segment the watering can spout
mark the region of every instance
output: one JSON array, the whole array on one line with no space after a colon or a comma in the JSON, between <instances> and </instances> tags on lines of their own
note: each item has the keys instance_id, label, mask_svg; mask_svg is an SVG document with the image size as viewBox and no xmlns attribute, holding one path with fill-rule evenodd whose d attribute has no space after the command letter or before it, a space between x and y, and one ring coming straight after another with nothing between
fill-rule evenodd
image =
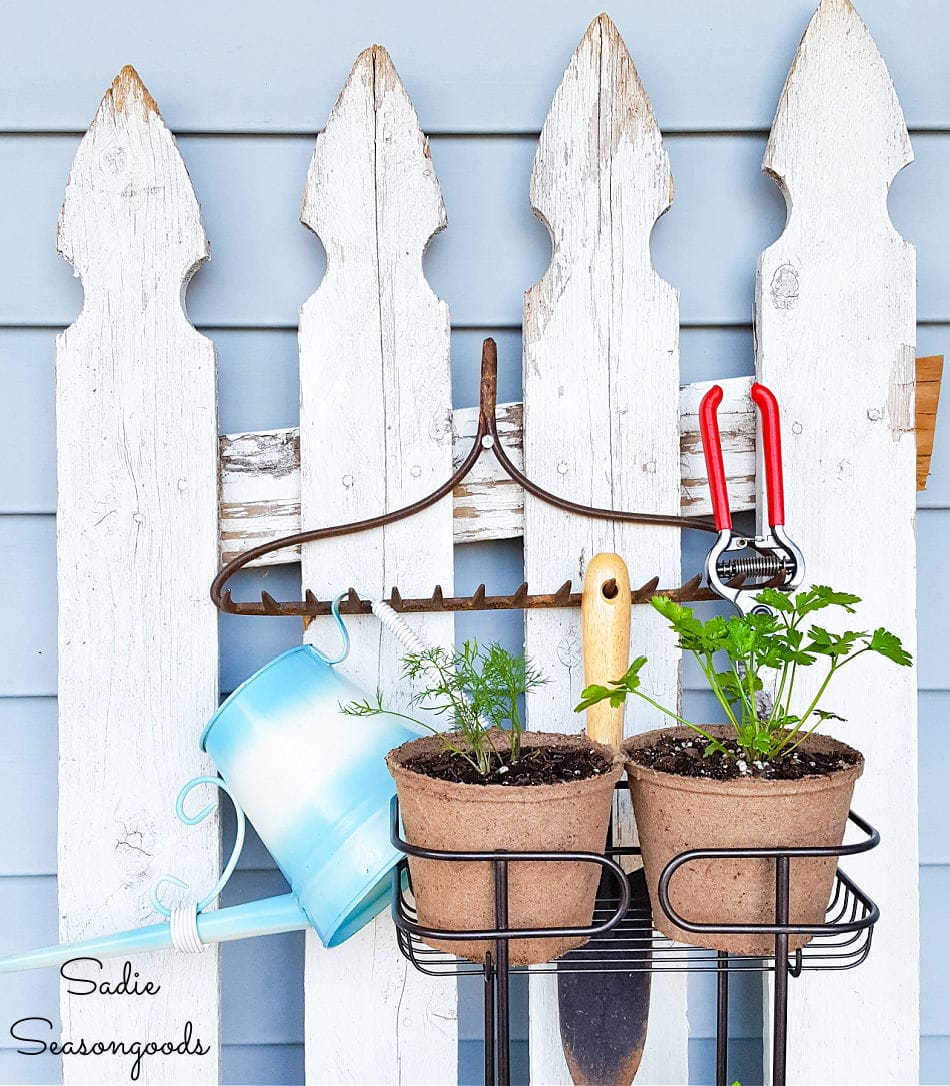
<instances>
[{"instance_id":1,"label":"watering can spout","mask_svg":"<svg viewBox=\"0 0 950 1086\"><path fill-rule=\"evenodd\" d=\"M216 910L198 913L197 930L202 943L213 943L304 929L310 926L306 916L293 894L286 894ZM0 959L0 973L61 965L75 957L94 957L99 958L120 957L141 952L167 949L173 946L170 923L165 922L145 927L71 943L38 949Z\"/></svg>"}]
</instances>

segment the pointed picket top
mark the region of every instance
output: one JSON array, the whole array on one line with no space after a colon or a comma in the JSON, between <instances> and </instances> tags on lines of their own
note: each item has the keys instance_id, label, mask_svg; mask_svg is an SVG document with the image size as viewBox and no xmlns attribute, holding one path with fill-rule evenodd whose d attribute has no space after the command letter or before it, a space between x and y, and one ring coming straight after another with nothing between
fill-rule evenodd
<instances>
[{"instance_id":1,"label":"pointed picket top","mask_svg":"<svg viewBox=\"0 0 950 1086\"><path fill-rule=\"evenodd\" d=\"M301 516L305 524L339 524L378 515L424 497L447 479L452 471L449 307L434 294L423 275L422 256L428 241L446 222L439 186L417 115L385 49L375 45L360 55L316 144L308 174L301 219L322 241L327 254L326 277L300 310L300 396ZM390 918L382 916L342 946L328 952L312 937L308 939L305 979L307 1081L340 1083L444 1081L457 1056L457 998L455 988L419 974L399 955ZM302 583L321 595L353 585L368 598L384 598L393 584L427 593L432 583L453 584L452 502L449 498L407 520L376 531L302 547ZM360 688L402 698L400 652L373 616L357 616L347 623L353 649L343 667ZM450 614L415 616L414 628L431 644L452 644L455 626ZM306 637L322 644L333 636L323 619L315 620ZM350 1012L358 1003L366 1010L361 1017Z\"/></svg>"},{"instance_id":2,"label":"pointed picket top","mask_svg":"<svg viewBox=\"0 0 950 1086\"><path fill-rule=\"evenodd\" d=\"M78 275L87 278L91 264L96 266L95 279L97 283L128 275L134 266L144 273L146 260L160 283L167 277L172 291L179 291L210 253L193 187L172 134L161 117L156 104L133 67L125 65L104 96L95 117L80 144L68 180L57 232L57 251L72 263ZM121 267L108 256L119 247L124 254ZM149 237L160 239L161 244L148 244ZM133 244L138 237L146 243Z\"/></svg>"},{"instance_id":3,"label":"pointed picket top","mask_svg":"<svg viewBox=\"0 0 950 1086\"><path fill-rule=\"evenodd\" d=\"M324 131L318 136L308 175L300 220L320 237L328 253L328 275L334 274L333 259L340 247L375 241L375 220L351 211L376 202L388 217L398 217L407 244L414 244L423 252L431 237L446 227L446 215L438 180L430 157L428 140L420 129L416 112L385 47L374 45L360 53L332 111Z\"/></svg>"},{"instance_id":4,"label":"pointed picket top","mask_svg":"<svg viewBox=\"0 0 950 1086\"><path fill-rule=\"evenodd\" d=\"M915 312L915 252L889 222L886 199L891 180L912 156L903 116L882 58L849 0L822 0L802 40L779 104L763 167L783 186L791 212L783 233L760 257L756 285L756 374L776 395L782 411L785 510L789 532L804 553L808 580L845 586L862 599L857 618L898 632L912 649L915 626L916 545L914 535L916 453L913 429ZM910 802L918 775L915 673L908 667L876 684L864 674L845 674L835 687L836 737L860 748L867 764L854 805L872 808L882 842L862 884L885 918L876 930L874 952L858 974L839 974L831 988L803 975L798 996L789 1007L789 1035L809 1036L809 1044L788 1051L788 1080L800 1083L918 1081L919 985L916 804ZM840 1018L841 1006L861 1005L864 1019L877 1023L871 1034Z\"/></svg>"},{"instance_id":5,"label":"pointed picket top","mask_svg":"<svg viewBox=\"0 0 950 1086\"><path fill-rule=\"evenodd\" d=\"M775 178L798 208L801 201L832 206L838 193L858 199L865 186L884 194L879 206L885 215L886 191L895 175L914 158L904 117L887 68L868 30L849 0L821 0L800 44L781 95L763 162L763 170Z\"/></svg>"},{"instance_id":6,"label":"pointed picket top","mask_svg":"<svg viewBox=\"0 0 950 1086\"><path fill-rule=\"evenodd\" d=\"M604 13L593 19L575 52L559 87L542 130L531 175L531 206L553 234L556 259L571 260L575 244L593 240L586 234L584 218L573 213L572 204L579 194L592 202L591 213L607 213L607 204L630 206L630 211L641 219L640 227L648 256L649 231L671 204L673 192L669 163L653 110L627 49L613 21ZM605 190L599 183L605 170L610 173L611 185ZM635 171L624 166L635 160Z\"/></svg>"},{"instance_id":7,"label":"pointed picket top","mask_svg":"<svg viewBox=\"0 0 950 1086\"><path fill-rule=\"evenodd\" d=\"M618 30L605 14L593 20L571 59L542 130L532 172L530 203L553 237L553 256L546 274L524 296L524 458L527 475L549 490L593 506L657 512L678 510L679 446L678 293L652 267L650 233L673 199L670 166L653 110ZM601 550L624 555L635 578L679 576L679 531L572 517L524 495L524 575L530 584L558 585L570 574L579 591L587 562ZM528 723L534 728L576 730L580 722L573 712L584 682L577 613L564 608L525 613L525 652L551 681L526 696ZM640 1076L655 1084L687 1081L686 977L670 975L654 982L652 1020ZM530 977L531 1081L570 1082L558 1032L557 993L553 977ZM661 702L675 704L679 695L679 655L657 616L642 608L634 618L636 643L651 659L651 693ZM633 840L633 819L625 804L616 811L615 825L624 844ZM657 726L664 721L643 714L627 728Z\"/></svg>"},{"instance_id":8,"label":"pointed picket top","mask_svg":"<svg viewBox=\"0 0 950 1086\"><path fill-rule=\"evenodd\" d=\"M81 316L57 338L56 350L59 796L58 906L64 943L141 925L153 911L148 887L169 870L193 888L205 885L220 866L217 818L193 828L174 819L174 795L181 782L208 770L195 738L218 704L217 616L206 590L217 567L217 436L214 346L188 323L182 304L183 287L209 251L196 198L175 141L134 69L125 67L107 92L73 161L60 220L57 246L83 279L84 302ZM90 1037L171 1036L189 1019L210 1049L205 1056L157 1055L143 1076L155 1084L218 1081L219 972L216 954L158 956L147 965L158 992L142 1007L98 993L80 1001L61 995L63 1034ZM64 1082L119 1081L129 1074L127 1060L115 1054L91 1062L75 1054L64 1056Z\"/></svg>"}]
</instances>

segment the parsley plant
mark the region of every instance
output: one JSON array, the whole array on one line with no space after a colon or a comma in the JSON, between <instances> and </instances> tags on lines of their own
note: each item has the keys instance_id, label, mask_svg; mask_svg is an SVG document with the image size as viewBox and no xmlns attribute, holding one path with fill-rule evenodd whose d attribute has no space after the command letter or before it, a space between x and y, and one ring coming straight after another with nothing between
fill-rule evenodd
<instances>
[{"instance_id":1,"label":"parsley plant","mask_svg":"<svg viewBox=\"0 0 950 1086\"><path fill-rule=\"evenodd\" d=\"M764 588L755 598L772 609L773 614L750 614L728 618L717 616L705 622L696 618L692 609L663 596L653 597L652 606L667 619L678 640L678 647L693 654L735 734L735 740L747 761L777 761L791 753L826 719L844 719L819 705L836 673L866 653L876 653L903 667L913 661L897 636L886 630L833 632L812 623L805 630L806 618L831 606L853 614L860 597L823 586L814 586L793 596L776 589ZM606 686L592 685L584 689L577 712L605 699L617 707L632 693L708 739L706 753L727 753L721 742L702 728L654 701L640 689L640 671L648 660L642 656L635 659L625 674ZM813 698L801 707L794 700L796 683L800 670L818 664L826 670ZM763 689L765 673L777 673L773 703L762 712L756 696ZM729 665L723 669L717 662L724 655Z\"/></svg>"}]
</instances>

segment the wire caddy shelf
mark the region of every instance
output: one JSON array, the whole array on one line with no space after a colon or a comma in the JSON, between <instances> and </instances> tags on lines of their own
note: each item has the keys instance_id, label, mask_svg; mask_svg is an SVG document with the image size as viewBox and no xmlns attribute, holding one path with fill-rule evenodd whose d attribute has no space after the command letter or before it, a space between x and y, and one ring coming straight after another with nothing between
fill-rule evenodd
<instances>
[{"instance_id":1,"label":"wire caddy shelf","mask_svg":"<svg viewBox=\"0 0 950 1086\"><path fill-rule=\"evenodd\" d=\"M727 1086L729 977L734 972L774 973L772 1051L772 1086L784 1086L786 1079L788 980L807 970L846 970L861 964L868 954L879 908L839 866L824 921L816 926L789 924L791 858L845 856L870 851L880 842L877 831L852 810L848 820L864 835L860 841L836 847L690 850L672 859L661 876L658 895L664 912L678 927L697 933L768 934L774 937L774 952L766 956L737 955L674 942L654 930L649 901L632 900L627 876L617 859L640 854L636 846L610 846L604 856L585 852L462 852L425 849L408 844L400 834L398 800L393 798L391 840L404 857L393 874L392 915L401 952L419 971L432 976L484 975L485 1083L510 1084L509 984L512 973L685 971L717 972L716 1086ZM669 900L669 883L676 870L692 861L743 858L775 859L775 922L771 924L725 925L695 924L675 912ZM510 864L566 860L593 863L614 880L617 891L611 903L598 905L589 927L514 929L508 925L508 885ZM421 926L414 907L408 865L409 856L432 860L492 863L494 878L494 928L458 932ZM588 942L566 962L527 966L509 965L508 944L512 938L568 937L588 935ZM456 957L425 944L426 937L443 941L481 939L495 942L482 963ZM789 936L801 934L813 936L805 947L789 951Z\"/></svg>"}]
</instances>

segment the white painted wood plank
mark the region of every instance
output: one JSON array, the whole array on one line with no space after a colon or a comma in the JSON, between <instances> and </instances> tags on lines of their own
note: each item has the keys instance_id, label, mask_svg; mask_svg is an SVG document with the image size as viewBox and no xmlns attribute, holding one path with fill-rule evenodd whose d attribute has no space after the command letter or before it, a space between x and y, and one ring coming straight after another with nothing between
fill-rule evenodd
<instances>
[{"instance_id":1,"label":"white painted wood plank","mask_svg":"<svg viewBox=\"0 0 950 1086\"><path fill-rule=\"evenodd\" d=\"M430 492L450 475L452 454L448 308L430 290L422 274L422 254L431 236L446 224L441 193L415 113L386 51L376 45L360 55L313 153L301 219L321 238L328 255L326 278L302 308L300 320L302 509L306 523L343 523L401 506ZM325 952L314 935L308 938L306 977L307 1080L314 1083L447 1083L455 1080L457 1061L457 998L455 984L420 974L398 954L391 919L385 914L339 948ZM394 582L409 591L430 592L433 580L452 586L452 505L448 498L423 514L376 532L307 547L302 559L302 581L316 592L334 594L353 584L363 595L380 598ZM372 616L348 622L354 645L344 669L369 693L378 688L394 698L400 685L400 648ZM450 615L429 615L415 625L429 642L452 643L454 624ZM334 634L318 619L309 634L318 641Z\"/></svg>"},{"instance_id":2,"label":"white painted wood plank","mask_svg":"<svg viewBox=\"0 0 950 1086\"><path fill-rule=\"evenodd\" d=\"M225 435L220 438L219 537L221 562L227 562L244 550L301 530L300 505L301 488L300 467L300 436L299 427ZM256 564L271 565L299 560L299 547L275 552Z\"/></svg>"},{"instance_id":3,"label":"white painted wood plank","mask_svg":"<svg viewBox=\"0 0 950 1086\"><path fill-rule=\"evenodd\" d=\"M107 92L73 163L59 226L58 247L82 279L86 293L82 315L57 341L59 672L59 896L61 940L72 941L156 921L148 893L154 880L168 871L187 881L194 900L212 886L219 869L217 820L188 829L174 817L175 796L184 781L211 768L196 743L201 728L217 705L217 621L206 590L216 564L216 456L215 365L213 345L188 324L181 302L186 283L209 252L197 201L170 132L135 72L125 67ZM208 1054L146 1057L141 1081L183 1084L218 1080L218 962L215 948L202 955L154 954L137 959L135 969L162 989L146 999L61 994L63 1038L181 1040L188 1020ZM127 1081L132 1061L124 1056L65 1057L66 1083ZM114 981L121 975L121 963L102 972Z\"/></svg>"},{"instance_id":4,"label":"white painted wood plank","mask_svg":"<svg viewBox=\"0 0 950 1086\"><path fill-rule=\"evenodd\" d=\"M553 261L541 281L526 293L524 313L524 449L526 474L545 488L584 504L676 514L680 509L678 329L678 292L654 272L648 247L652 228L672 200L672 176L652 108L625 46L610 19L602 14L590 24L558 89L540 138L531 181L531 206L553 235ZM570 575L579 591L587 561L598 551L615 551L627 560L633 584L657 574L663 584L679 579L679 530L574 518L525 496L525 576L529 584L560 583ZM583 684L577 612L567 609L525 613L526 653L552 681L528 696L529 726L549 730L580 731L583 722L573 712ZM686 977L668 973L654 979L650 1030L639 1078L644 1083L684 1083L687 1079ZM560 1042L555 977L533 976L529 990L532 1080L544 1083L569 1082ZM652 609L643 608L634 615L633 644L650 657L650 693L675 705L679 696L679 655ZM646 713L627 716L628 732L656 725ZM625 804L618 821L625 837L633 837L632 818Z\"/></svg>"},{"instance_id":5,"label":"white painted wood plank","mask_svg":"<svg viewBox=\"0 0 950 1086\"><path fill-rule=\"evenodd\" d=\"M891 179L913 158L903 117L883 60L849 0L822 0L797 53L778 107L763 168L777 180L794 210L780 239L761 255L757 288L758 374L776 394L783 411L787 524L804 553L808 579L855 592L865 600L856 621L895 630L913 652L915 641L914 249L892 229L885 201ZM797 1083L905 1083L918 1081L917 745L915 671L871 662L843 675L833 694L835 710L849 719L833 731L865 753L868 768L856 788L855 807L881 831L882 844L870 857L845 864L882 908L869 959L853 972L807 975L791 983L788 1079Z\"/></svg>"},{"instance_id":6,"label":"white painted wood plank","mask_svg":"<svg viewBox=\"0 0 950 1086\"><path fill-rule=\"evenodd\" d=\"M295 428L223 435L220 444L220 538L222 563L231 560L244 549L300 530L299 431ZM523 489L505 476L493 456L484 453L470 477L456 488L454 499L454 536L456 544L519 537L523 534ZM717 382L724 388L724 399L719 412L725 467L734 511L753 509L755 504L755 417L749 400L750 378L730 378ZM698 404L711 382L703 382L681 388L680 421L681 510L684 515L709 515L711 509L698 425ZM498 404L498 428L506 450L516 466L523 467L522 404ZM477 409L466 408L453 411L453 462L456 467L465 459L477 428ZM299 549L286 548L250 565L269 565L296 560Z\"/></svg>"}]
</instances>

